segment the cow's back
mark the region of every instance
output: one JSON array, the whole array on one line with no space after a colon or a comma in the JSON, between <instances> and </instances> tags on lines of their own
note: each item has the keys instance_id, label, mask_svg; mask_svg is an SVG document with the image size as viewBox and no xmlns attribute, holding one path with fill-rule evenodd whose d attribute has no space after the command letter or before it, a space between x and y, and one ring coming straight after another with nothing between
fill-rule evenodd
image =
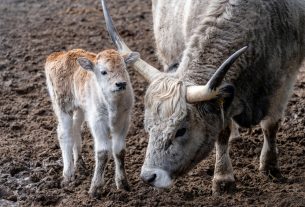
<instances>
[{"instance_id":1,"label":"cow's back","mask_svg":"<svg viewBox=\"0 0 305 207\"><path fill-rule=\"evenodd\" d=\"M188 41L181 64L177 71L179 74L183 74L184 80L200 85L206 84L208 80L225 59L234 51L248 45L248 50L245 55L238 59L228 72L225 78L225 81L235 86L235 98L232 105L237 109L232 111L232 115L240 125L247 127L258 124L264 117L271 113L270 107L276 103L280 103L283 107L286 104L298 70L304 57L305 49L304 26L305 2L300 0L250 0L246 1L240 0L233 0L229 1L210 1L206 15L198 25L196 31Z\"/></svg>"},{"instance_id":2,"label":"cow's back","mask_svg":"<svg viewBox=\"0 0 305 207\"><path fill-rule=\"evenodd\" d=\"M159 0L152 0L152 8L154 28L154 33L156 44L158 57L161 62L166 70L169 65L180 62L183 52L189 39L195 30L205 13L208 6L208 0L165 0L167 1Z\"/></svg>"}]
</instances>

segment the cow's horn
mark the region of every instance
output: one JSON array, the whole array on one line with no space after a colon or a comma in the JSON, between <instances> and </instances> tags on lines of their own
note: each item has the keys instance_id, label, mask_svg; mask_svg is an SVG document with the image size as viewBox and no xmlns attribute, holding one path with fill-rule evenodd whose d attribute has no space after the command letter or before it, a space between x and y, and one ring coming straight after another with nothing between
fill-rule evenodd
<instances>
[{"instance_id":1,"label":"cow's horn","mask_svg":"<svg viewBox=\"0 0 305 207\"><path fill-rule=\"evenodd\" d=\"M131 52L131 51L119 35L114 25L111 17L109 13L107 5L105 1L106 0L101 0L104 15L108 32L113 42L116 46L118 50L121 54L125 54ZM137 72L145 78L148 82L151 82L157 77L162 73L157 69L146 62L139 58L132 66Z\"/></svg>"},{"instance_id":2,"label":"cow's horn","mask_svg":"<svg viewBox=\"0 0 305 207\"><path fill-rule=\"evenodd\" d=\"M218 88L222 82L227 72L231 66L236 60L239 56L245 52L247 48L247 46L244 47L237 51L232 55L219 67L215 73L211 78L206 85L195 86L191 86L187 87L187 91L186 98L188 103L193 103L197 102L210 100L216 97L219 93Z\"/></svg>"}]
</instances>

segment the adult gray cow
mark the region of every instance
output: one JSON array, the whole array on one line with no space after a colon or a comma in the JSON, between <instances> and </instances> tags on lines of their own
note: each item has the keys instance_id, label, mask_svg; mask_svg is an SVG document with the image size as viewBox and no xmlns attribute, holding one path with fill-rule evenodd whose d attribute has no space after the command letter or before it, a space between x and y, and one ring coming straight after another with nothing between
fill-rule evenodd
<instances>
[{"instance_id":1,"label":"adult gray cow","mask_svg":"<svg viewBox=\"0 0 305 207\"><path fill-rule=\"evenodd\" d=\"M243 127L250 127L260 123L264 133L264 143L260 158L260 170L269 174L280 177L277 155L276 142L276 134L280 125L280 121L295 82L297 73L305 54L305 1L301 0L215 0L205 1L206 5L198 5L203 3L198 0L181 1L171 0L163 1L153 0L153 6L154 26L159 56L165 66L177 61L181 61L176 71L171 73L161 72L144 61L140 59L132 66L150 83L145 96L145 128L149 135L149 141L145 159L141 173L141 178L150 185L160 188L170 187L174 179L188 171L207 156L216 144L216 161L212 189L214 193L231 190L235 184L232 165L229 157L228 144L232 119ZM105 0L101 0L108 30L113 41L121 53L129 52L130 50L118 35L107 9ZM243 54L245 48L240 50L224 62L225 57L246 45L249 49Z\"/></svg>"}]
</instances>

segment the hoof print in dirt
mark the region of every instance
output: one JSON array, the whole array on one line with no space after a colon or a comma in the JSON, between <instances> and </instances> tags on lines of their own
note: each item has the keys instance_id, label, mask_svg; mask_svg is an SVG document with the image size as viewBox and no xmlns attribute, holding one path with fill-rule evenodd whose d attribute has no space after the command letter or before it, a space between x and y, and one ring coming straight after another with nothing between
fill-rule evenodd
<instances>
[{"instance_id":1,"label":"hoof print in dirt","mask_svg":"<svg viewBox=\"0 0 305 207\"><path fill-rule=\"evenodd\" d=\"M212 188L212 194L215 196L217 196L225 194L234 194L232 193L236 192L236 185L235 181L213 181Z\"/></svg>"}]
</instances>

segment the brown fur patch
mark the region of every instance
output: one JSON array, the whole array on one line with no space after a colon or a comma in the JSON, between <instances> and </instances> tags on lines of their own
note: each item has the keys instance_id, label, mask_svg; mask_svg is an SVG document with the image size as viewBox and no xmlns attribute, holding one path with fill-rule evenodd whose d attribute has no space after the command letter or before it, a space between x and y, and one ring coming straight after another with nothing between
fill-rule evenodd
<instances>
[{"instance_id":1,"label":"brown fur patch","mask_svg":"<svg viewBox=\"0 0 305 207\"><path fill-rule=\"evenodd\" d=\"M59 58L64 54L66 53L63 51L59 51L61 52L55 52L48 56L46 62L55 61Z\"/></svg>"},{"instance_id":2,"label":"brown fur patch","mask_svg":"<svg viewBox=\"0 0 305 207\"><path fill-rule=\"evenodd\" d=\"M92 53L81 49L75 49L65 52L56 52L49 55L46 61L45 68L46 75L49 80L49 83L51 83L54 96L55 97L51 97L54 104L56 104L63 111L67 113L72 113L75 108L78 107L75 103L75 95L78 99L78 103L82 105L84 101L86 90L86 84L93 74L90 72L84 69L78 64L77 59L81 57L85 57L91 61L95 64L100 63L106 66L109 73L108 78L109 83L114 82L120 79L125 80L127 79L124 68L125 69L124 60L120 53L113 49L105 50L97 54Z\"/></svg>"},{"instance_id":3,"label":"brown fur patch","mask_svg":"<svg viewBox=\"0 0 305 207\"><path fill-rule=\"evenodd\" d=\"M121 55L115 50L111 49L100 52L97 56L97 62L100 61L105 61L105 62L108 66L108 70L111 72L120 72L122 69L122 64L124 61Z\"/></svg>"},{"instance_id":4,"label":"brown fur patch","mask_svg":"<svg viewBox=\"0 0 305 207\"><path fill-rule=\"evenodd\" d=\"M64 112L69 113L73 111L76 106L73 105L74 94L73 89L73 83L76 83L78 93L83 94L84 90L83 84L90 78L92 74L88 72L83 69L78 65L77 60L80 57L85 57L92 61L92 62L96 62L96 54L88 52L81 49L75 49L67 52L56 52L49 55L46 61L45 67L45 71L49 79L52 84L54 93L55 94L52 101L58 105Z\"/></svg>"}]
</instances>

